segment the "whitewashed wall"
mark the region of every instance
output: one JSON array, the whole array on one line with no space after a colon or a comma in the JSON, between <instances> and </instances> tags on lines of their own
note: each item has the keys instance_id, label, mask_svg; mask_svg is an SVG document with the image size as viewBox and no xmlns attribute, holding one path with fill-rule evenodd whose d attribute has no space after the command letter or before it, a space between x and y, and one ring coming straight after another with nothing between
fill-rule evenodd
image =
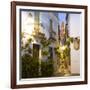
<instances>
[{"instance_id":1,"label":"whitewashed wall","mask_svg":"<svg viewBox=\"0 0 90 90\"><path fill-rule=\"evenodd\" d=\"M81 31L80 25L81 27L80 18L80 14L70 14L69 21L69 31L70 37L76 37L80 36L80 29ZM74 73L80 73L80 48L79 50L75 50L73 46L73 44L71 44L71 72Z\"/></svg>"}]
</instances>

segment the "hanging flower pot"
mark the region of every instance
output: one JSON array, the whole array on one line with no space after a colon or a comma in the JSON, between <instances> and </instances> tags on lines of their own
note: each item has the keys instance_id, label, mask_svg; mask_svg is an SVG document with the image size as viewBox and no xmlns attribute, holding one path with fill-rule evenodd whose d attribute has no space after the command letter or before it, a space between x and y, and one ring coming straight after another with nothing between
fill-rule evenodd
<instances>
[{"instance_id":1,"label":"hanging flower pot","mask_svg":"<svg viewBox=\"0 0 90 90\"><path fill-rule=\"evenodd\" d=\"M75 50L79 50L80 46L80 39L78 38L74 38L73 42L73 46Z\"/></svg>"}]
</instances>

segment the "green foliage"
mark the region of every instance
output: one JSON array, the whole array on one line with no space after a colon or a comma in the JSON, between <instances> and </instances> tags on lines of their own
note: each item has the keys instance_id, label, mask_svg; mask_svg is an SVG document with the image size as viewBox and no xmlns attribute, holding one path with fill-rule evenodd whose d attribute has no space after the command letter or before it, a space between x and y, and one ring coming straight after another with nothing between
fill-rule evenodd
<instances>
[{"instance_id":1,"label":"green foliage","mask_svg":"<svg viewBox=\"0 0 90 90\"><path fill-rule=\"evenodd\" d=\"M70 52L70 48L66 48L64 51L65 56L69 56Z\"/></svg>"},{"instance_id":2,"label":"green foliage","mask_svg":"<svg viewBox=\"0 0 90 90\"><path fill-rule=\"evenodd\" d=\"M53 66L53 60L48 60L46 61L42 61L41 66L41 77L48 77L53 76L54 69Z\"/></svg>"},{"instance_id":3,"label":"green foliage","mask_svg":"<svg viewBox=\"0 0 90 90\"><path fill-rule=\"evenodd\" d=\"M32 39L30 37L27 41L28 44L29 42L29 45L32 41Z\"/></svg>"},{"instance_id":4,"label":"green foliage","mask_svg":"<svg viewBox=\"0 0 90 90\"><path fill-rule=\"evenodd\" d=\"M72 43L73 43L73 38L72 37L68 37L67 40L67 42Z\"/></svg>"},{"instance_id":5,"label":"green foliage","mask_svg":"<svg viewBox=\"0 0 90 90\"><path fill-rule=\"evenodd\" d=\"M37 57L32 57L34 56L30 54L32 54L32 49L30 47L30 43L33 41L31 40L33 39L29 38L26 43L25 46L21 45L22 52L24 49L24 54L25 55L21 56L21 69L22 67L21 72L22 78L30 78L43 77L47 77L52 76L54 71L53 66L53 60L49 60L51 59L49 57L48 60L44 61L42 59L41 64L42 65L40 65L39 61ZM44 34L40 33L39 34L37 38L37 40L38 38L42 46L42 54L43 56L47 56L48 58L49 50L49 46L51 43L51 41L46 38ZM41 66L41 75L40 77L40 71L39 70ZM24 35L25 34L22 34L22 39Z\"/></svg>"},{"instance_id":6,"label":"green foliage","mask_svg":"<svg viewBox=\"0 0 90 90\"><path fill-rule=\"evenodd\" d=\"M42 39L41 39L40 43L41 43L43 47L48 47L49 46L51 42L45 38L44 38Z\"/></svg>"},{"instance_id":7,"label":"green foliage","mask_svg":"<svg viewBox=\"0 0 90 90\"><path fill-rule=\"evenodd\" d=\"M55 49L56 56L57 55L60 59L60 51L58 45Z\"/></svg>"},{"instance_id":8,"label":"green foliage","mask_svg":"<svg viewBox=\"0 0 90 90\"><path fill-rule=\"evenodd\" d=\"M73 38L72 37L68 37L66 41L65 45L70 46L70 43L73 43Z\"/></svg>"},{"instance_id":9,"label":"green foliage","mask_svg":"<svg viewBox=\"0 0 90 90\"><path fill-rule=\"evenodd\" d=\"M73 38L71 36L70 40L72 44L73 42Z\"/></svg>"},{"instance_id":10,"label":"green foliage","mask_svg":"<svg viewBox=\"0 0 90 90\"><path fill-rule=\"evenodd\" d=\"M66 58L70 56L70 48L69 47L65 48L66 49L61 51L58 46L57 48L56 46L55 51L56 55L62 60L64 59L65 61Z\"/></svg>"},{"instance_id":11,"label":"green foliage","mask_svg":"<svg viewBox=\"0 0 90 90\"><path fill-rule=\"evenodd\" d=\"M32 40L33 39L29 38L26 43L24 47L22 44L24 43L21 44L21 49L24 50L24 54L25 55L21 56L21 69L22 67L21 71L22 75L21 73L22 77L23 78L32 78L40 76L39 75L38 71L39 73L39 63L37 59L38 58L34 58L31 56L32 50L30 47L30 42L31 44ZM22 35L22 39L23 37L25 35Z\"/></svg>"},{"instance_id":12,"label":"green foliage","mask_svg":"<svg viewBox=\"0 0 90 90\"><path fill-rule=\"evenodd\" d=\"M45 56L46 56L50 53L49 52L44 50L43 52L42 50L42 55Z\"/></svg>"},{"instance_id":13,"label":"green foliage","mask_svg":"<svg viewBox=\"0 0 90 90\"><path fill-rule=\"evenodd\" d=\"M23 55L21 59L22 59L22 78L32 78L40 76L39 75L38 70L39 72L39 63L37 59L36 61L34 57L33 59L29 54L24 54L26 55Z\"/></svg>"},{"instance_id":14,"label":"green foliage","mask_svg":"<svg viewBox=\"0 0 90 90\"><path fill-rule=\"evenodd\" d=\"M21 33L21 38L24 38L24 32Z\"/></svg>"},{"instance_id":15,"label":"green foliage","mask_svg":"<svg viewBox=\"0 0 90 90\"><path fill-rule=\"evenodd\" d=\"M30 38L28 39L25 45L23 45L23 40L22 40L24 37L24 33L21 33L21 50L23 50L29 48L29 46L32 41L32 39Z\"/></svg>"}]
</instances>

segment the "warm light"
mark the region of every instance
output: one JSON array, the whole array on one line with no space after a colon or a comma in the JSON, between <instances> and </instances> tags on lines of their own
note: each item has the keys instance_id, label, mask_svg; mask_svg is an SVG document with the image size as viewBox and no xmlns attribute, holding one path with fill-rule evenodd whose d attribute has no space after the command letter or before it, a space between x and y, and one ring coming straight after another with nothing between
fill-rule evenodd
<instances>
[{"instance_id":1,"label":"warm light","mask_svg":"<svg viewBox=\"0 0 90 90\"><path fill-rule=\"evenodd\" d=\"M29 17L28 18L24 23L22 31L23 30L22 32L25 31L23 32L27 33L31 35L33 30L34 30L34 19Z\"/></svg>"},{"instance_id":2,"label":"warm light","mask_svg":"<svg viewBox=\"0 0 90 90\"><path fill-rule=\"evenodd\" d=\"M67 47L65 44L64 46L60 46L60 48L61 50L65 50Z\"/></svg>"},{"instance_id":3,"label":"warm light","mask_svg":"<svg viewBox=\"0 0 90 90\"><path fill-rule=\"evenodd\" d=\"M34 29L34 18L29 16L26 15L28 14L23 14L22 21L22 33L24 33L24 35L23 42L26 43L29 38L32 38L32 36L31 36Z\"/></svg>"}]
</instances>

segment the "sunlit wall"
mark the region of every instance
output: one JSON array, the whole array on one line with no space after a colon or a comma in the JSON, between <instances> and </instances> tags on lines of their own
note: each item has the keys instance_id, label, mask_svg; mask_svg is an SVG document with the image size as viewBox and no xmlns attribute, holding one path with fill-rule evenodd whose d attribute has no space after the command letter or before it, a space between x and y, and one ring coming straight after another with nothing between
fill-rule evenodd
<instances>
[{"instance_id":1,"label":"sunlit wall","mask_svg":"<svg viewBox=\"0 0 90 90\"><path fill-rule=\"evenodd\" d=\"M69 19L69 28L68 26L69 30L69 33L70 37L79 37L80 36L80 32L81 28L79 27L81 27L80 18L80 14L70 14ZM80 73L80 48L79 50L75 50L73 46L73 44L71 44L71 72L74 73Z\"/></svg>"}]
</instances>

